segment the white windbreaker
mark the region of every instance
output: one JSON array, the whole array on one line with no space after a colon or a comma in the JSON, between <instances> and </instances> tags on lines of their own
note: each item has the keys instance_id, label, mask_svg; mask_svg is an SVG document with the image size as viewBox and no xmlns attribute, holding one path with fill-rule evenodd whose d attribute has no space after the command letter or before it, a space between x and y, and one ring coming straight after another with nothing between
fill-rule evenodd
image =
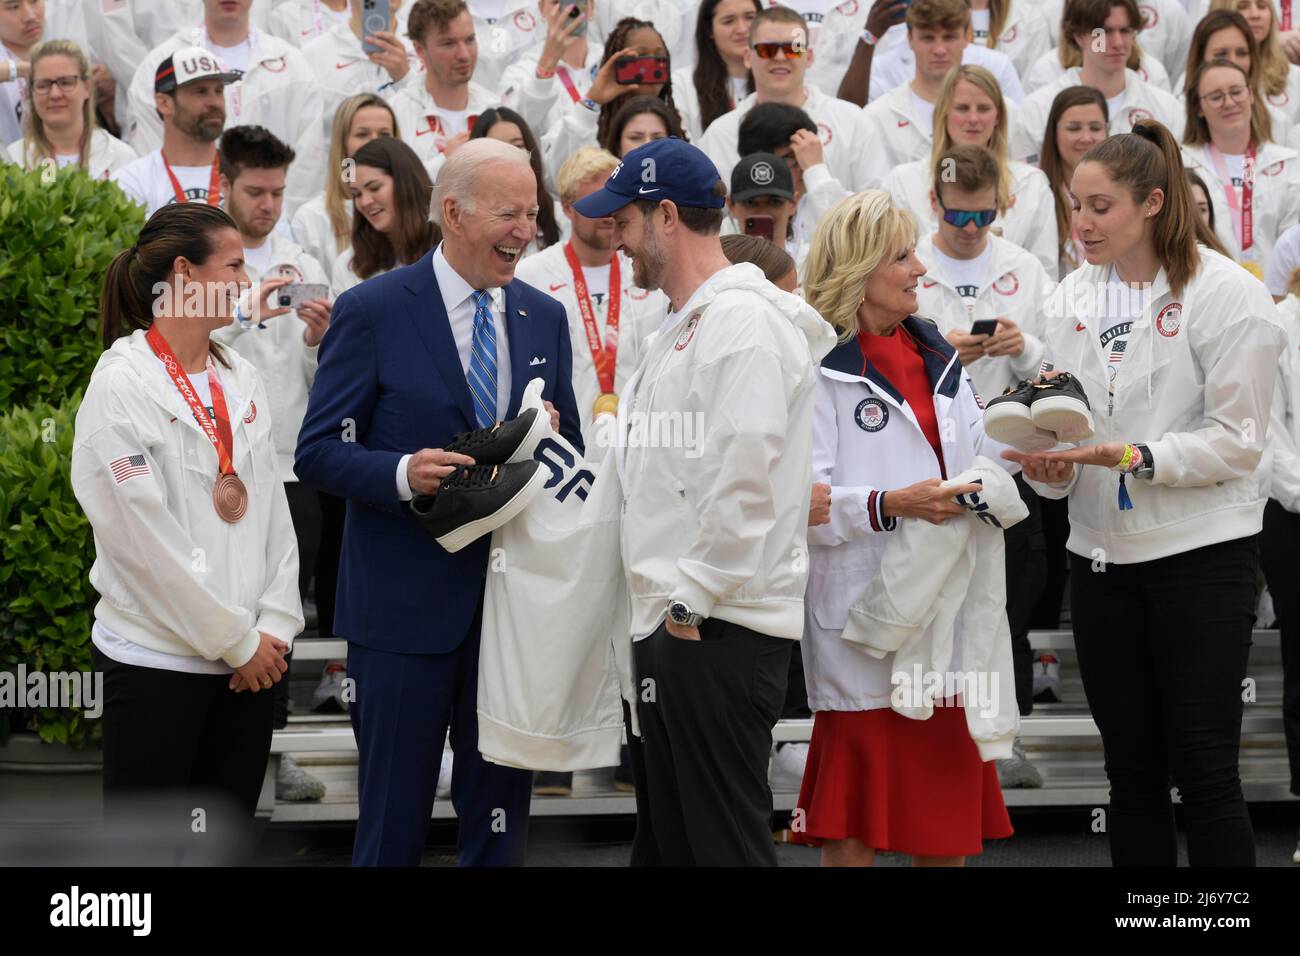
<instances>
[{"instance_id":1,"label":"white windbreaker","mask_svg":"<svg viewBox=\"0 0 1300 956\"><path fill-rule=\"evenodd\" d=\"M396 117L403 141L412 148L428 170L431 179L435 179L444 161L447 142L462 130L450 128L445 110L439 107L423 83L407 85L390 98L390 104ZM467 105L466 132L471 129L479 114L499 103L499 97L492 91L472 82L469 86Z\"/></svg>"},{"instance_id":2,"label":"white windbreaker","mask_svg":"<svg viewBox=\"0 0 1300 956\"><path fill-rule=\"evenodd\" d=\"M1127 70L1125 77L1125 105L1110 116L1109 133L1113 135L1130 131L1139 119L1153 118L1167 127L1177 140L1181 140L1184 128L1185 112L1183 105L1169 93L1143 81L1133 70ZM1080 84L1081 68L1076 67L1067 71L1055 82L1039 89L1025 98L1018 111L1012 115L1010 153L1012 159L1029 160L1039 155L1047 118L1054 98L1061 90Z\"/></svg>"},{"instance_id":3,"label":"white windbreaker","mask_svg":"<svg viewBox=\"0 0 1300 956\"><path fill-rule=\"evenodd\" d=\"M256 323L245 327L233 322L213 333L213 338L241 354L257 368L267 392L280 479L287 482L298 481L292 465L298 436L305 413L309 391L316 375L319 346L308 346L303 338L307 325L294 311L265 321L261 329ZM245 267L251 281L289 276L294 282L329 285L329 279L323 268L298 245L274 233L268 238L272 251L272 267L265 273L259 273L246 259Z\"/></svg>"},{"instance_id":4,"label":"white windbreaker","mask_svg":"<svg viewBox=\"0 0 1300 956\"><path fill-rule=\"evenodd\" d=\"M694 33L699 5L698 0L598 0L594 5L594 15L588 41L602 47L618 22L627 16L652 23L663 38L665 46L670 51L674 67L694 67L696 60ZM543 40L545 30L544 23L542 28Z\"/></svg>"},{"instance_id":5,"label":"white windbreaker","mask_svg":"<svg viewBox=\"0 0 1300 956\"><path fill-rule=\"evenodd\" d=\"M334 261L342 250L337 243L325 206L325 195L321 193L302 205L292 217L291 232L293 240L319 264L327 276L331 274ZM350 224L354 209L352 200L345 200L344 208Z\"/></svg>"},{"instance_id":6,"label":"white windbreaker","mask_svg":"<svg viewBox=\"0 0 1300 956\"><path fill-rule=\"evenodd\" d=\"M586 454L595 462L603 459L605 449L597 449L592 427L592 408L601 391L574 285L572 272L565 255L565 243L556 243L520 261L515 274L517 278L560 302L567 313L572 354L572 380ZM618 345L614 383L615 391L620 393L640 363L646 338L659 329L669 310L668 300L661 291L647 291L636 286L632 279L632 264L625 255L619 253L621 291ZM603 345L608 314L608 297L598 304L593 301L593 313Z\"/></svg>"},{"instance_id":7,"label":"white windbreaker","mask_svg":"<svg viewBox=\"0 0 1300 956\"><path fill-rule=\"evenodd\" d=\"M477 58L473 81L504 96L506 71L522 57L538 54L546 36L546 24L540 13L536 0L505 0L500 16L490 22L476 12L474 2L469 5L476 32ZM408 2L404 7L414 6Z\"/></svg>"},{"instance_id":8,"label":"white windbreaker","mask_svg":"<svg viewBox=\"0 0 1300 956\"><path fill-rule=\"evenodd\" d=\"M826 12L813 43L813 61L805 77L806 83L819 89L828 96L838 96L838 90L847 70L857 43L865 28L867 15L871 4L865 0L844 0Z\"/></svg>"},{"instance_id":9,"label":"white windbreaker","mask_svg":"<svg viewBox=\"0 0 1300 956\"><path fill-rule=\"evenodd\" d=\"M298 48L302 48L313 39L326 31L340 19L320 0L277 0L276 6L271 10L267 19L266 32L283 40ZM343 12L345 17L350 15L350 9L345 7Z\"/></svg>"},{"instance_id":10,"label":"white windbreaker","mask_svg":"<svg viewBox=\"0 0 1300 956\"><path fill-rule=\"evenodd\" d=\"M1113 409L1108 400L1108 373L1098 331L1110 267L1086 265L1064 278L1047 304L1046 357L1059 370L1072 372L1085 389L1093 414L1095 435L1087 444L1140 441L1150 446L1155 472L1151 480L1124 479L1133 508L1119 510L1120 475L1099 466L1076 466L1073 478L1062 486L1030 482L1043 497L1071 499L1069 550L1079 556L1123 564L1152 560L1259 533L1273 465L1266 438L1279 360L1286 338L1267 288L1231 260L1201 246L1201 265L1180 296L1173 295L1163 268L1156 277L1145 313L1133 322L1124 358L1116 373Z\"/></svg>"},{"instance_id":11,"label":"white windbreaker","mask_svg":"<svg viewBox=\"0 0 1300 956\"><path fill-rule=\"evenodd\" d=\"M336 23L305 45L301 52L313 70L315 86L323 98L323 108L320 119L322 152L328 154L333 118L339 107L348 97L360 93L376 93L390 100L398 91L412 85L422 85L424 69L408 38L399 31L399 36L407 52L409 69L400 81L394 82L386 71L368 58L361 41L347 24Z\"/></svg>"},{"instance_id":12,"label":"white windbreaker","mask_svg":"<svg viewBox=\"0 0 1300 956\"><path fill-rule=\"evenodd\" d=\"M1052 275L1059 268L1054 206L1047 177L1039 168L1017 161L1010 161L1012 206L995 222L994 229L1000 236L1032 254ZM932 179L928 157L896 167L886 176L881 188L891 193L897 205L909 211L917 218L920 233L932 232L937 224L930 202Z\"/></svg>"},{"instance_id":13,"label":"white windbreaker","mask_svg":"<svg viewBox=\"0 0 1300 956\"><path fill-rule=\"evenodd\" d=\"M805 635L802 648L811 710L857 711L891 707L893 655L875 660L840 638L851 607L880 569L885 550L899 522L883 515L881 494L941 475L937 459L910 406L890 383L873 370L864 373L864 360L856 340L850 340L825 357L819 371L813 426L812 481L831 485L830 522L808 529L809 561ZM1016 469L1000 457L1005 447L984 435L983 416L973 383L936 327L924 320L908 319L908 326L920 341L934 387L933 401L947 474L952 477L971 467L979 454L1015 473Z\"/></svg>"},{"instance_id":14,"label":"white windbreaker","mask_svg":"<svg viewBox=\"0 0 1300 956\"><path fill-rule=\"evenodd\" d=\"M806 87L807 97L801 107L817 126L823 149L825 163L834 177L851 191L869 188L883 178L886 167L879 167L873 157L875 144L868 139L868 129L861 110L854 104L827 95L810 84ZM738 151L739 126L744 117L758 102L758 93L752 93L745 97L735 108L714 121L697 144L715 164L723 181L729 185L732 170L741 158Z\"/></svg>"},{"instance_id":15,"label":"white windbreaker","mask_svg":"<svg viewBox=\"0 0 1300 956\"><path fill-rule=\"evenodd\" d=\"M494 101L519 112L539 140L548 127L554 110L557 119L563 105L573 100L558 72L562 67L568 75L580 99L586 95L601 64L604 49L588 42L588 56L584 67L580 68L561 63L557 67L557 75L547 79L540 79L536 74L540 54L539 50L513 62L507 66Z\"/></svg>"},{"instance_id":16,"label":"white windbreaker","mask_svg":"<svg viewBox=\"0 0 1300 956\"><path fill-rule=\"evenodd\" d=\"M1024 351L1018 356L983 356L965 368L983 402L999 396L1008 388L1027 378L1035 378L1041 365L1044 348L1043 311L1045 300L1056 285L1035 258L1019 247L996 236L988 236L991 252L985 272L980 278L978 295L973 300L963 297L939 268L932 236L929 232L916 245L916 256L928 269L918 286L918 315L934 320L944 337L951 331L969 332L974 320L1005 317L1019 325L1024 339Z\"/></svg>"},{"instance_id":17,"label":"white windbreaker","mask_svg":"<svg viewBox=\"0 0 1300 956\"><path fill-rule=\"evenodd\" d=\"M1030 68L1025 81L1026 89L1037 90L1056 82L1065 74L1066 70L1061 64L1059 48L1053 48L1040 56ZM1135 72L1142 81L1168 92L1174 92L1174 86L1170 74L1159 61L1143 52Z\"/></svg>"},{"instance_id":18,"label":"white windbreaker","mask_svg":"<svg viewBox=\"0 0 1300 956\"><path fill-rule=\"evenodd\" d=\"M1300 513L1300 298L1290 294L1277 308L1287 337L1287 344L1279 358L1279 370L1269 434L1269 441L1273 448L1272 484L1269 495L1291 513Z\"/></svg>"},{"instance_id":19,"label":"white windbreaker","mask_svg":"<svg viewBox=\"0 0 1300 956\"><path fill-rule=\"evenodd\" d=\"M238 523L227 523L216 514L211 494L219 466L216 452L139 329L101 354L77 415L71 468L73 489L94 530L96 557L89 579L100 595L95 618L117 636L152 651L242 666L254 655L263 631L289 644L305 625L298 590L298 549L285 493L278 476L267 395L259 375L248 361L227 351L232 368L220 370L233 427L234 467L248 490L248 511ZM145 471L117 481L112 465L137 455Z\"/></svg>"},{"instance_id":20,"label":"white windbreaker","mask_svg":"<svg viewBox=\"0 0 1300 956\"><path fill-rule=\"evenodd\" d=\"M968 731L983 760L1010 758L1019 722L1006 603L1007 589L1003 531L1025 519L1029 513L1011 476L998 463L979 455L970 468L947 480L949 485L978 484L983 490L955 498L968 511L937 526L924 521L906 521L890 536L877 572L850 609L842 637L877 659L893 656L891 709L910 719L927 720L946 699L961 696Z\"/></svg>"},{"instance_id":21,"label":"white windbreaker","mask_svg":"<svg viewBox=\"0 0 1300 956\"><path fill-rule=\"evenodd\" d=\"M1139 7L1143 20L1143 30L1135 37L1145 52L1151 52L1160 58L1172 75L1185 68L1191 34L1195 25L1204 15L1208 7L1209 0L1139 0ZM1041 10L1049 25L1052 45L1061 44L1061 21L1065 0L1036 0L1041 6Z\"/></svg>"},{"instance_id":22,"label":"white windbreaker","mask_svg":"<svg viewBox=\"0 0 1300 956\"><path fill-rule=\"evenodd\" d=\"M682 601L704 617L717 617L773 637L799 639L802 633L811 444L816 362L834 343L833 329L800 298L771 286L756 266L742 262L716 272L646 345L645 356L619 404L619 425L628 440L616 457L625 498L622 527L623 560L632 604L632 635L649 635L663 619L669 599Z\"/></svg>"},{"instance_id":23,"label":"white windbreaker","mask_svg":"<svg viewBox=\"0 0 1300 956\"><path fill-rule=\"evenodd\" d=\"M1183 145L1182 152L1187 169L1197 172L1206 183L1214 213L1217 237L1235 260L1257 264L1262 277L1270 262L1274 247L1282 233L1300 221L1300 151L1267 141L1257 152L1252 191L1252 246L1242 252L1225 190L1235 189L1240 197L1240 189L1222 181L1203 145Z\"/></svg>"},{"instance_id":24,"label":"white windbreaker","mask_svg":"<svg viewBox=\"0 0 1300 956\"><path fill-rule=\"evenodd\" d=\"M871 145L867 179L858 188L880 188L891 170L908 163L926 160L931 154L933 136L932 125L916 115L913 109L910 85L904 82L867 105L863 110L867 126L866 141Z\"/></svg>"},{"instance_id":25,"label":"white windbreaker","mask_svg":"<svg viewBox=\"0 0 1300 956\"><path fill-rule=\"evenodd\" d=\"M91 135L86 171L91 178L100 179L108 179L112 173L134 161L139 157L130 146L100 128L96 128ZM36 159L35 150L25 151L23 139L9 144L8 151L11 160L29 170L36 168L41 160Z\"/></svg>"}]
</instances>

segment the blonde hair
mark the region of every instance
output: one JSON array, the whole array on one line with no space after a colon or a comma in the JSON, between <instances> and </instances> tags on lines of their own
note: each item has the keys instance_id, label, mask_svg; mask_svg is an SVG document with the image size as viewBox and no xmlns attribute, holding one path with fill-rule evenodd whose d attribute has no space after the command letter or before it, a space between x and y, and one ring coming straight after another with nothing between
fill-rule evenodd
<instances>
[{"instance_id":1,"label":"blonde hair","mask_svg":"<svg viewBox=\"0 0 1300 956\"><path fill-rule=\"evenodd\" d=\"M1012 202L1012 182L1008 151L1008 119L1006 105L996 78L984 66L960 65L950 69L944 80L934 109L930 178L934 180L940 156L954 145L948 133L947 122L959 81L969 82L992 100L998 112L998 119L987 147L997 161L999 169L997 200L999 214L1004 214Z\"/></svg>"},{"instance_id":2,"label":"blonde hair","mask_svg":"<svg viewBox=\"0 0 1300 956\"><path fill-rule=\"evenodd\" d=\"M35 102L33 83L38 62L51 56L66 56L76 63L78 76L82 82L89 83L91 75L90 65L85 54L76 43L69 40L55 39L39 44L30 54L31 77L27 86L27 95ZM23 165L29 169L34 168L43 158L55 159L54 150L45 132L44 123L33 104L23 138ZM82 119L83 127L79 145L78 166L84 170L88 165L92 137L97 127L94 110L94 92L90 90L82 108Z\"/></svg>"},{"instance_id":3,"label":"blonde hair","mask_svg":"<svg viewBox=\"0 0 1300 956\"><path fill-rule=\"evenodd\" d=\"M332 122L328 172L325 178L325 207L337 249L340 253L351 246L351 219L347 213L353 200L343 171L350 128L358 112L364 108L377 107L387 110L391 118L394 138L400 139L400 131L397 118L391 106L378 94L364 93L349 97L337 108Z\"/></svg>"},{"instance_id":4,"label":"blonde hair","mask_svg":"<svg viewBox=\"0 0 1300 956\"><path fill-rule=\"evenodd\" d=\"M1285 89L1290 68L1290 64L1281 47L1278 24L1279 20L1276 5L1270 0L1270 26L1267 38L1259 44L1260 56L1257 68L1264 93L1268 95L1276 95L1282 93ZM1238 0L1212 0L1209 11L1227 10L1234 11L1239 10Z\"/></svg>"},{"instance_id":5,"label":"blonde hair","mask_svg":"<svg viewBox=\"0 0 1300 956\"><path fill-rule=\"evenodd\" d=\"M557 172L555 180L559 198L565 203L571 203L576 199L579 187L585 182L600 177L607 177L620 162L618 158L604 149L588 146L579 149L569 156Z\"/></svg>"},{"instance_id":6,"label":"blonde hair","mask_svg":"<svg viewBox=\"0 0 1300 956\"><path fill-rule=\"evenodd\" d=\"M858 332L857 310L863 299L865 285L875 270L915 242L918 225L911 213L895 204L888 192L873 189L860 192L839 200L817 225L805 267L803 285L808 303L836 329L841 343L851 340Z\"/></svg>"}]
</instances>

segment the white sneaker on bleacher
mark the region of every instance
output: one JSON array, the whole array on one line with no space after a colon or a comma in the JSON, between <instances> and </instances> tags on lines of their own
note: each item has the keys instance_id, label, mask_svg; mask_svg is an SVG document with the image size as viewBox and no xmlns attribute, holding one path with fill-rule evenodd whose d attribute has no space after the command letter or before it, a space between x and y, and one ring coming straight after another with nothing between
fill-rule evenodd
<instances>
[{"instance_id":1,"label":"white sneaker on bleacher","mask_svg":"<svg viewBox=\"0 0 1300 956\"><path fill-rule=\"evenodd\" d=\"M341 661L330 661L325 667L319 684L313 693L312 702L312 711L318 713L347 713L348 704L344 697L344 682L347 676L345 663Z\"/></svg>"},{"instance_id":2,"label":"white sneaker on bleacher","mask_svg":"<svg viewBox=\"0 0 1300 956\"><path fill-rule=\"evenodd\" d=\"M286 754L281 759L276 782L276 799L290 802L311 802L318 801L325 795L326 787L324 783L301 768L293 758Z\"/></svg>"},{"instance_id":3,"label":"white sneaker on bleacher","mask_svg":"<svg viewBox=\"0 0 1300 956\"><path fill-rule=\"evenodd\" d=\"M1059 702L1061 698L1060 660L1056 653L1048 648L1038 651L1034 660L1032 693L1035 702Z\"/></svg>"},{"instance_id":4,"label":"white sneaker on bleacher","mask_svg":"<svg viewBox=\"0 0 1300 956\"><path fill-rule=\"evenodd\" d=\"M453 763L453 752L449 747L445 747L441 759L438 782L436 790L436 798L442 799L449 798L451 790Z\"/></svg>"},{"instance_id":5,"label":"white sneaker on bleacher","mask_svg":"<svg viewBox=\"0 0 1300 956\"><path fill-rule=\"evenodd\" d=\"M1043 787L1043 781L1040 773L1028 759L1018 737L1013 744L1013 758L997 761L997 772L1002 789L1035 789Z\"/></svg>"},{"instance_id":6,"label":"white sneaker on bleacher","mask_svg":"<svg viewBox=\"0 0 1300 956\"><path fill-rule=\"evenodd\" d=\"M809 750L809 744L792 742L779 746L772 760L769 779L772 792L799 792L802 782Z\"/></svg>"}]
</instances>

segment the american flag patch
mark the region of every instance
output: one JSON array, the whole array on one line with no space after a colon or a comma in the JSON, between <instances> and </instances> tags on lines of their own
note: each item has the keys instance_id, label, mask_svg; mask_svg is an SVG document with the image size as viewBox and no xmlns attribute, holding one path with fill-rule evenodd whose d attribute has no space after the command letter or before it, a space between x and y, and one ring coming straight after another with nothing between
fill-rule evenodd
<instances>
[{"instance_id":1,"label":"american flag patch","mask_svg":"<svg viewBox=\"0 0 1300 956\"><path fill-rule=\"evenodd\" d=\"M110 462L109 467L115 479L115 482L119 484L133 477L150 474L150 468L144 456L139 454L121 457Z\"/></svg>"},{"instance_id":2,"label":"american flag patch","mask_svg":"<svg viewBox=\"0 0 1300 956\"><path fill-rule=\"evenodd\" d=\"M1118 364L1123 358L1126 347L1126 340L1116 340L1112 345L1108 360L1109 364Z\"/></svg>"}]
</instances>

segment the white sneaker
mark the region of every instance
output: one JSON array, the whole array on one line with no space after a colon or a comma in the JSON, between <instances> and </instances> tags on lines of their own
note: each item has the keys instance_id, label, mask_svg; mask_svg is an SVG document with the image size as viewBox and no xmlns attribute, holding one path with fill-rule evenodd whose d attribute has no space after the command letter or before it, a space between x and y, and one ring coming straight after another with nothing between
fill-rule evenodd
<instances>
[{"instance_id":1,"label":"white sneaker","mask_svg":"<svg viewBox=\"0 0 1300 956\"><path fill-rule=\"evenodd\" d=\"M778 747L772 760L769 779L771 788L774 792L799 792L803 778L809 751L809 743L787 743Z\"/></svg>"},{"instance_id":2,"label":"white sneaker","mask_svg":"<svg viewBox=\"0 0 1300 956\"><path fill-rule=\"evenodd\" d=\"M290 802L310 802L319 801L326 792L326 784L304 770L286 753L281 758L276 781L276 799Z\"/></svg>"},{"instance_id":3,"label":"white sneaker","mask_svg":"<svg viewBox=\"0 0 1300 956\"><path fill-rule=\"evenodd\" d=\"M1040 773L1028 759L1021 745L1018 737L1013 744L1013 758L996 761L1000 786L1004 789L1021 788L1035 789L1043 787L1043 781Z\"/></svg>"},{"instance_id":4,"label":"white sneaker","mask_svg":"<svg viewBox=\"0 0 1300 956\"><path fill-rule=\"evenodd\" d=\"M325 667L320 681L313 693L311 711L318 713L347 712L348 704L344 698L344 682L347 676L345 663L341 661L330 661Z\"/></svg>"},{"instance_id":5,"label":"white sneaker","mask_svg":"<svg viewBox=\"0 0 1300 956\"><path fill-rule=\"evenodd\" d=\"M1052 649L1041 649L1035 656L1033 664L1033 680L1032 693L1035 701L1044 702L1057 702L1061 701L1060 659Z\"/></svg>"},{"instance_id":6,"label":"white sneaker","mask_svg":"<svg viewBox=\"0 0 1300 956\"><path fill-rule=\"evenodd\" d=\"M442 755L436 791L436 798L449 798L451 791L453 763L453 752L449 747L445 747Z\"/></svg>"}]
</instances>

